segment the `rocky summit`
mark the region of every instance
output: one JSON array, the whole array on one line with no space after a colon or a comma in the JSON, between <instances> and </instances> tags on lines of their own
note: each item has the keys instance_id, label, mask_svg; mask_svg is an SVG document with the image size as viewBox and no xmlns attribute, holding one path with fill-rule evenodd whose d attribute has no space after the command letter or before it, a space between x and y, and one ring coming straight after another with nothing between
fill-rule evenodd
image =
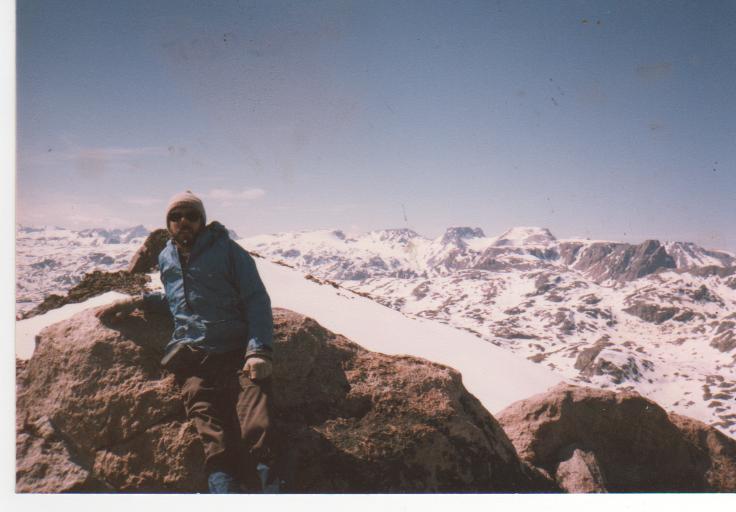
<instances>
[{"instance_id":1,"label":"rocky summit","mask_svg":"<svg viewBox=\"0 0 736 512\"><path fill-rule=\"evenodd\" d=\"M665 412L659 405L633 392L619 392L565 385L508 406L496 419L464 388L460 374L451 368L413 357L373 353L320 326L316 321L284 309L275 309L275 358L274 383L280 471L291 492L517 492L736 491L736 441L695 419ZM193 426L185 417L176 382L158 363L172 327L168 316L138 311L115 326L103 325L91 308L41 331L33 358L17 368L17 492L205 492L202 448Z\"/></svg>"},{"instance_id":2,"label":"rocky summit","mask_svg":"<svg viewBox=\"0 0 736 512\"><path fill-rule=\"evenodd\" d=\"M286 310L275 310L277 422L281 438L280 470L292 492L519 492L736 491L736 441L722 432L735 433L736 281L732 257L686 244L649 242L633 248L611 243L558 241L546 230L519 227L498 238L486 238L478 228L453 228L431 244L410 230L389 230L355 238L336 231L267 237L240 242L247 249L254 249L288 267L316 270L306 278L351 290L413 316L440 320L476 333L478 337L558 370L569 370L575 382L624 388L618 391L564 385L509 406L494 419L464 387L458 371L417 358L373 353L321 327L316 321ZM137 311L119 325L103 325L90 309L45 329L37 339L38 348L29 361L17 361L17 492L203 492L202 449L192 425L186 420L175 381L157 363L171 330L170 318ZM46 296L45 309L115 290L137 293L146 288L165 234L153 232L144 243L137 229L129 237L107 232L72 233L58 230L20 230L22 271L38 297L51 275L58 284L74 272L86 270L66 284L67 296ZM624 281L596 282L591 275L619 262ZM31 259L36 242L58 251L60 260L41 250ZM87 258L90 246L114 252L115 258L98 251ZM418 266L423 261L437 263L431 272ZM118 272L94 271L98 263ZM593 252L612 264L596 264ZM707 424L677 412L707 419ZM68 251L84 253L77 261Z\"/></svg>"},{"instance_id":3,"label":"rocky summit","mask_svg":"<svg viewBox=\"0 0 736 512\"><path fill-rule=\"evenodd\" d=\"M330 332L311 319L286 310L275 310L275 364L274 377L281 469L291 492L334 492L543 491L557 489L548 477L519 459L515 449L495 419L463 387L460 375L450 368L413 357L392 357L367 351L343 337ZM138 312L113 327L101 324L90 309L42 331L36 352L17 378L17 492L202 492L206 490L202 448L192 425L186 419L174 377L159 368L158 361L171 330L169 318Z\"/></svg>"},{"instance_id":4,"label":"rocky summit","mask_svg":"<svg viewBox=\"0 0 736 512\"><path fill-rule=\"evenodd\" d=\"M498 418L522 458L533 465L542 468L555 478L558 485L567 492L693 492L736 492L736 441L699 421L674 414L669 415L657 404L633 392L616 392L561 384L546 393L515 403L499 413Z\"/></svg>"},{"instance_id":5,"label":"rocky summit","mask_svg":"<svg viewBox=\"0 0 736 512\"><path fill-rule=\"evenodd\" d=\"M496 419L464 388L460 374L451 368L410 356L389 356L365 350L344 337L328 331L312 319L287 310L275 309L275 359L274 380L279 470L290 492L583 492L736 491L736 441L694 419L665 412L661 407L633 392L618 392L564 385L508 406ZM43 330L34 356L17 370L16 492L206 492L202 447L192 424L186 418L175 379L157 364L171 329L169 317L138 311L112 327L101 323L91 308Z\"/></svg>"}]
</instances>

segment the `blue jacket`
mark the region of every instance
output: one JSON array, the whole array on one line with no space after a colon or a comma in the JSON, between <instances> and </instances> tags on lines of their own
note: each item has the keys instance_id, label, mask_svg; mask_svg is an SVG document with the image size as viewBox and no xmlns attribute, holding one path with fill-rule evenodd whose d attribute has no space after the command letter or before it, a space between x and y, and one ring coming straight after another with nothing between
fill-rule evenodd
<instances>
[{"instance_id":1,"label":"blue jacket","mask_svg":"<svg viewBox=\"0 0 736 512\"><path fill-rule=\"evenodd\" d=\"M165 298L161 293L144 296L144 304L147 309L162 309L166 302L174 320L174 330L166 351L180 343L189 344L212 352L221 353L246 348L246 357L257 354L270 357L272 350L272 337L273 325L270 299L260 278L253 258L240 246L229 238L227 230L217 222L211 222L197 237L185 269L181 266L177 249L171 240L158 256L161 279L165 289Z\"/></svg>"}]
</instances>

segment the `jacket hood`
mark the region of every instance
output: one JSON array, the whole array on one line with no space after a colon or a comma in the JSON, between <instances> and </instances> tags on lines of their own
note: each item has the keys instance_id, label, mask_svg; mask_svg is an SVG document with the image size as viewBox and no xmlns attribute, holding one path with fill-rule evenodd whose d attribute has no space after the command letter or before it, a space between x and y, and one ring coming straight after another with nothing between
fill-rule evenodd
<instances>
[{"instance_id":1,"label":"jacket hood","mask_svg":"<svg viewBox=\"0 0 736 512\"><path fill-rule=\"evenodd\" d=\"M192 252L199 252L211 246L222 238L229 238L228 230L220 223L216 221L213 221L206 226L204 230L200 233L195 242Z\"/></svg>"},{"instance_id":2,"label":"jacket hood","mask_svg":"<svg viewBox=\"0 0 736 512\"><path fill-rule=\"evenodd\" d=\"M203 231L202 235L209 232L213 234L213 236L228 236L229 238L229 233L225 226L217 221L212 221L207 225Z\"/></svg>"}]
</instances>

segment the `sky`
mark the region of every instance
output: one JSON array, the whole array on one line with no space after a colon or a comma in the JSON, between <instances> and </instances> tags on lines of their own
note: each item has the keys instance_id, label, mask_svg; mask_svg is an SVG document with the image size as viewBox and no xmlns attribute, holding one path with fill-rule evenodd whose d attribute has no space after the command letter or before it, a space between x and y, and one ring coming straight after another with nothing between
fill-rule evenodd
<instances>
[{"instance_id":1,"label":"sky","mask_svg":"<svg viewBox=\"0 0 736 512\"><path fill-rule=\"evenodd\" d=\"M16 222L25 225L57 225L71 228L132 226L163 227L165 205L172 194L189 188L203 198L210 220L218 220L242 236L288 231L339 228L351 232L406 227L433 238L451 226L480 227L492 237L514 226L546 226L557 238L585 237L638 243L646 239L693 241L711 249L736 250L736 2L642 1L236 1L24 0L17 5L17 127Z\"/></svg>"}]
</instances>

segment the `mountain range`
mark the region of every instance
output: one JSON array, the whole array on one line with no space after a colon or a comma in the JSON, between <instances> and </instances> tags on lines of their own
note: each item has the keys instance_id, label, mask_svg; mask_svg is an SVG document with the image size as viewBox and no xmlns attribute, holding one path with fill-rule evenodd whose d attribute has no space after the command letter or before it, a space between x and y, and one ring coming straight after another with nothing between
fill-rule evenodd
<instances>
[{"instance_id":1,"label":"mountain range","mask_svg":"<svg viewBox=\"0 0 736 512\"><path fill-rule=\"evenodd\" d=\"M736 430L736 257L728 252L708 250L691 243L649 240L639 244L575 239L557 240L547 228L515 227L498 236L488 238L480 228L453 227L433 240L408 229L379 230L352 237L339 230L264 235L241 239L239 243L256 253L361 293L408 316L436 320L473 333L479 338L559 372L573 382L623 390L636 390L672 410L701 418L733 436Z\"/></svg>"},{"instance_id":2,"label":"mountain range","mask_svg":"<svg viewBox=\"0 0 736 512\"><path fill-rule=\"evenodd\" d=\"M350 236L338 230L263 235L238 240L246 249L307 274L308 278L330 282L396 310L409 317L441 322L476 335L480 343L489 343L555 371L575 383L622 390L636 390L670 410L698 418L733 436L736 432L736 259L732 253L704 249L692 243L647 241L639 244L574 239L558 240L545 228L513 228L497 237L487 237L480 228L454 227L432 240L407 229L391 229ZM17 228L17 312L27 311L52 292L68 290L90 270L124 270L143 239L145 229L141 226L127 230L84 230Z\"/></svg>"}]
</instances>

